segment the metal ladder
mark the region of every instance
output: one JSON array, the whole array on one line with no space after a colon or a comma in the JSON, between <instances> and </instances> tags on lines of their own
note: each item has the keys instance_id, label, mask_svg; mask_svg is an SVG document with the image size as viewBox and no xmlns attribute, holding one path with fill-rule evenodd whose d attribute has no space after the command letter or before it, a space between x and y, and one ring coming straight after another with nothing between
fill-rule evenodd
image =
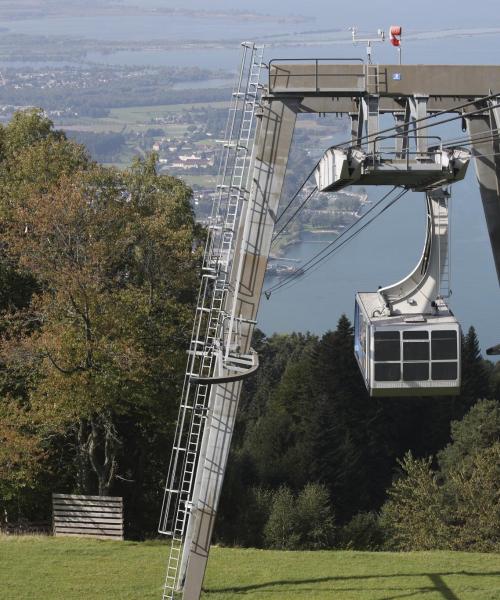
<instances>
[{"instance_id":1,"label":"metal ladder","mask_svg":"<svg viewBox=\"0 0 500 600\"><path fill-rule=\"evenodd\" d=\"M450 253L450 246L449 242L450 236L449 209L449 196L440 200L438 212L436 218L439 230L439 274L438 297L440 299L449 298L451 294Z\"/></svg>"},{"instance_id":2,"label":"metal ladder","mask_svg":"<svg viewBox=\"0 0 500 600\"><path fill-rule=\"evenodd\" d=\"M373 64L365 63L365 83L366 91L370 94L378 94L379 90L380 82L380 72L378 64Z\"/></svg>"},{"instance_id":3,"label":"metal ladder","mask_svg":"<svg viewBox=\"0 0 500 600\"><path fill-rule=\"evenodd\" d=\"M173 448L171 456L158 532L171 536L169 555L162 600L172 600L181 597L183 583L180 579L180 566L186 530L192 507L194 482L209 401L210 387L207 383L195 383L196 378L210 378L214 373L217 353L223 345L224 311L234 251L234 246L242 202L249 191L245 187L248 181L249 164L252 154L255 123L255 111L260 101L262 86L260 80L263 63L264 47L244 42L239 74L233 91L220 158L217 193L213 203L205 249L200 287L192 332Z\"/></svg>"}]
</instances>

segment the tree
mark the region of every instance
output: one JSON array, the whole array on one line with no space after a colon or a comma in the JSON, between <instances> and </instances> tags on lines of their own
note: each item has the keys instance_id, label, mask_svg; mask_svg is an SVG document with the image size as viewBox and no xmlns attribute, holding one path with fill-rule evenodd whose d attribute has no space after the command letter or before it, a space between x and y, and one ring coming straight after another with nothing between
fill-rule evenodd
<instances>
[{"instance_id":1,"label":"tree","mask_svg":"<svg viewBox=\"0 0 500 600\"><path fill-rule=\"evenodd\" d=\"M401 470L401 475L392 485L388 491L389 498L382 508L381 523L389 538L388 543L390 548L406 551L413 550L430 550L450 548L450 537L444 508L443 493L436 476L431 469L431 459L416 459L408 452L399 463Z\"/></svg>"},{"instance_id":2,"label":"tree","mask_svg":"<svg viewBox=\"0 0 500 600\"><path fill-rule=\"evenodd\" d=\"M466 334L462 339L462 377L461 392L460 396L463 410L462 414L456 415L460 417L479 399L487 398L489 394L489 373L482 356L475 328L471 326Z\"/></svg>"},{"instance_id":3,"label":"tree","mask_svg":"<svg viewBox=\"0 0 500 600\"><path fill-rule=\"evenodd\" d=\"M453 503L454 539L454 547L458 550L471 550L481 552L498 552L500 548L500 442L496 441L491 447L481 448L474 452L467 464L463 464L448 474L446 485L446 493Z\"/></svg>"},{"instance_id":4,"label":"tree","mask_svg":"<svg viewBox=\"0 0 500 600\"><path fill-rule=\"evenodd\" d=\"M340 523L346 523L355 513L373 508L374 504L381 502L387 482L388 461L384 452L386 445L384 427L378 402L369 397L355 360L353 349L353 328L346 316L342 314L335 332L327 332L321 339L314 352L312 375L314 386L313 394L315 401L311 430L312 461L311 472L312 477L328 486L331 496L335 501L336 515Z\"/></svg>"},{"instance_id":5,"label":"tree","mask_svg":"<svg viewBox=\"0 0 500 600\"><path fill-rule=\"evenodd\" d=\"M375 511L363 512L357 514L345 525L341 529L339 533L339 547L344 549L366 551L375 551L382 548L384 541L384 532L380 522L379 516Z\"/></svg>"},{"instance_id":6,"label":"tree","mask_svg":"<svg viewBox=\"0 0 500 600\"><path fill-rule=\"evenodd\" d=\"M497 402L484 400L477 403L461 421L452 423L452 442L439 455L440 472L431 470L432 458L417 460L408 454L401 463L402 473L388 491L389 499L382 508L381 523L387 533L389 546L402 550L445 549L487 551L498 551L500 544L500 406Z\"/></svg>"},{"instance_id":7,"label":"tree","mask_svg":"<svg viewBox=\"0 0 500 600\"><path fill-rule=\"evenodd\" d=\"M264 532L266 543L269 547L281 549L296 549L299 539L299 535L297 531L297 516L295 508L295 499L293 494L289 487L285 486L281 486L275 493L273 498L271 512L265 527Z\"/></svg>"},{"instance_id":8,"label":"tree","mask_svg":"<svg viewBox=\"0 0 500 600\"><path fill-rule=\"evenodd\" d=\"M0 404L0 521L16 520L20 517L19 510L27 504L26 492L36 487L37 476L42 468L46 454L42 438L39 436L28 412L18 407L15 403L4 401Z\"/></svg>"},{"instance_id":9,"label":"tree","mask_svg":"<svg viewBox=\"0 0 500 600\"><path fill-rule=\"evenodd\" d=\"M334 525L334 516L326 487L316 483L308 483L296 496L288 486L282 486L274 492L269 517L264 529L264 533L266 545L281 549L318 549L330 547L333 543Z\"/></svg>"},{"instance_id":10,"label":"tree","mask_svg":"<svg viewBox=\"0 0 500 600\"><path fill-rule=\"evenodd\" d=\"M438 455L439 465L442 473L446 476L453 470L466 468L471 461L473 456L476 452L489 448L500 439L500 402L493 400L480 400L470 410L461 421L452 421L451 428L451 442Z\"/></svg>"},{"instance_id":11,"label":"tree","mask_svg":"<svg viewBox=\"0 0 500 600\"><path fill-rule=\"evenodd\" d=\"M247 387L242 399L242 409L239 420L242 451L251 459L257 478L253 485L257 484L266 487L276 487L285 483L295 489L299 489L307 482L310 469L309 435L308 431L310 418L313 413L315 402L311 387L311 381L308 375L311 369L311 348L316 340L314 336L295 334L284 336L277 336L261 341L260 346L263 351L261 355L262 372L256 375L259 379L251 397Z\"/></svg>"},{"instance_id":12,"label":"tree","mask_svg":"<svg viewBox=\"0 0 500 600\"><path fill-rule=\"evenodd\" d=\"M330 501L328 489L323 485L316 483L308 483L301 491L296 499L297 528L300 536L299 541L300 547L304 549L318 549L331 547L333 543L334 531L334 513Z\"/></svg>"},{"instance_id":13,"label":"tree","mask_svg":"<svg viewBox=\"0 0 500 600\"><path fill-rule=\"evenodd\" d=\"M13 207L7 234L8 252L22 269L35 276L42 288L33 297L28 309L16 312L19 334L3 341L3 358L12 365L20 355L31 364L38 376L28 392L31 409L36 412L45 432L72 437L78 468L78 488L85 492L109 493L119 472L120 457L124 454L121 427L126 419L138 419L148 422L147 413L154 413L167 423L171 422L184 361L183 351L190 328L191 309L195 296L199 253L192 250L199 234L189 202L190 190L176 179L156 175L154 159L136 163L124 175L97 166L63 178L49 190L30 194Z\"/></svg>"}]
</instances>

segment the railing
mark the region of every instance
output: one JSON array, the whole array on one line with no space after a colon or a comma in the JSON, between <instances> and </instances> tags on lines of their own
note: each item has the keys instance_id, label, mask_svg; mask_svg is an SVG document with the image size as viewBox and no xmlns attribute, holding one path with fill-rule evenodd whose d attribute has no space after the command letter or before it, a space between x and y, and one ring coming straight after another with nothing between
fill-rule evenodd
<instances>
[{"instance_id":1,"label":"railing","mask_svg":"<svg viewBox=\"0 0 500 600\"><path fill-rule=\"evenodd\" d=\"M343 62L350 63L355 62L364 65L363 59L357 58L317 58L315 59L274 59L269 62L269 89L270 93L278 89L280 91L291 91L302 90L319 92L323 89L327 90L332 89L339 91L351 89L358 91L365 89L366 74L363 68L358 72L353 71L351 72L342 70L337 73L320 68L330 65ZM352 77L353 85L340 87L328 85L321 86L321 78L343 78L348 80ZM304 65L304 67L310 66L314 68L303 73L282 68L284 63L292 65ZM305 82L309 85L289 85L291 80L300 83ZM278 85L283 79L286 85ZM341 66L351 66L349 64Z\"/></svg>"},{"instance_id":2,"label":"railing","mask_svg":"<svg viewBox=\"0 0 500 600\"><path fill-rule=\"evenodd\" d=\"M370 154L373 166L382 158L384 154L394 158L394 155L401 154L395 158L406 159L406 168L409 169L410 157L413 156L423 158L429 158L434 157L438 152L439 161L442 162L442 138L439 136L412 136L410 131L410 135L396 135L378 136L373 139L370 143L372 149ZM379 146L380 141L387 140L405 139L409 140L410 138L416 140L420 139L433 140L439 141L436 146L429 147L427 151L417 150L410 151L409 148L404 148L399 152L393 148L385 150Z\"/></svg>"}]
</instances>

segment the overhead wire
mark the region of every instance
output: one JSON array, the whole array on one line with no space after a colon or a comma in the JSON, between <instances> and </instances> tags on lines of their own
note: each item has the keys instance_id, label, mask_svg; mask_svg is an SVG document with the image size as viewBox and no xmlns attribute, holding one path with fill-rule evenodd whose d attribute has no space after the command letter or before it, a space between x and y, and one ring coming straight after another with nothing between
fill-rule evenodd
<instances>
[{"instance_id":1,"label":"overhead wire","mask_svg":"<svg viewBox=\"0 0 500 600\"><path fill-rule=\"evenodd\" d=\"M317 186L314 186L310 193L307 196L301 203L295 211L287 221L276 234L275 233L272 239L271 246L273 246L278 238L291 222L299 212L303 209L305 205L314 194L317 190Z\"/></svg>"},{"instance_id":2,"label":"overhead wire","mask_svg":"<svg viewBox=\"0 0 500 600\"><path fill-rule=\"evenodd\" d=\"M269 298L271 294L280 289L286 287L290 287L300 280L316 271L320 266L322 262L326 260L346 244L356 237L364 229L402 197L407 193L408 189L404 189L375 215L365 223L364 223L338 245L340 238L349 231L347 230L340 236L328 244L325 248L310 259L306 264L310 265L304 269L291 275L266 291L266 297ZM390 192L383 197L373 208L378 207L389 194L393 192L395 187ZM359 219L348 229L351 230L361 223ZM329 251L324 256L320 256L323 252Z\"/></svg>"},{"instance_id":3,"label":"overhead wire","mask_svg":"<svg viewBox=\"0 0 500 600\"><path fill-rule=\"evenodd\" d=\"M305 179L286 206L282 211L275 221L275 226L279 222L286 212L288 210L302 190L310 178L314 173L318 165L319 161L318 161L310 172Z\"/></svg>"},{"instance_id":4,"label":"overhead wire","mask_svg":"<svg viewBox=\"0 0 500 600\"><path fill-rule=\"evenodd\" d=\"M499 137L500 128L492 128L492 129L477 133L470 136L465 136L461 138L457 138L446 141L443 145L445 148L458 145L463 146L467 146L472 145L479 144L491 141L499 140L500 136Z\"/></svg>"},{"instance_id":5,"label":"overhead wire","mask_svg":"<svg viewBox=\"0 0 500 600\"><path fill-rule=\"evenodd\" d=\"M310 266L305 275L305 278L309 276L320 268L322 262L334 254L358 235L364 229L369 225L377 218L392 206L403 196L410 190L404 188L397 197L392 200L375 215L367 222L360 227L360 229L355 231L352 235L337 246L331 249L329 253L316 262L317 263ZM297 280L288 282L284 287L288 288L299 282L299 277Z\"/></svg>"},{"instance_id":6,"label":"overhead wire","mask_svg":"<svg viewBox=\"0 0 500 600\"><path fill-rule=\"evenodd\" d=\"M263 292L267 296L294 279L302 276L310 269L320 262L325 258L330 255L333 250L328 252L331 248L335 246L354 229L359 228L359 231L372 222L380 214L406 193L406 189L396 196L384 209L365 224L360 227L360 223L380 206L398 187L394 186L366 212L357 220L353 223L336 238L325 247L314 255L303 265L299 271L290 275L283 280ZM339 247L354 237L359 232L355 231L352 235L342 242ZM323 258L322 255L326 252L327 253Z\"/></svg>"}]
</instances>

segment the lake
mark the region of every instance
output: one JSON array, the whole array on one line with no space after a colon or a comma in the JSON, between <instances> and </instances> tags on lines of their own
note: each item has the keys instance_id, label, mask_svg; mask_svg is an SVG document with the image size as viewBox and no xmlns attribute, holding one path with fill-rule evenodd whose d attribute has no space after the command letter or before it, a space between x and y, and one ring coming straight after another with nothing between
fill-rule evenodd
<instances>
[{"instance_id":1,"label":"lake","mask_svg":"<svg viewBox=\"0 0 500 600\"><path fill-rule=\"evenodd\" d=\"M347 28L354 23L374 33L378 26L388 29L389 19L379 15L390 14L390 21L402 23L410 38L403 37L403 60L408 63L461 64L498 63L498 34L488 30L488 9L496 11L497 3L492 0L484 0L479 11L460 11L471 4L457 0L453 10L429 0L422 0L410 20L407 4L383 0L363 7L362 14L352 14L351 6L324 0L312 0L306 4L293 2L256 0L252 4L252 10L270 14L305 14L315 19L305 23L278 23L166 15L121 16L72 18L66 17L0 22L0 26L19 34L64 35L97 40L168 40L180 42L187 40L224 41L230 46L211 49L185 49L166 52L151 50L126 51L105 55L97 51L89 54L88 60L110 64L195 66L236 70L239 60L239 40L259 40L271 43L265 58L365 56L364 46L352 46ZM275 331L308 330L319 333L334 327L342 312L352 318L355 291L375 291L378 286L394 282L409 272L420 256L425 233L423 194L407 194L404 198L317 271L298 280L292 288L278 292L260 305L259 326L268 333ZM454 186L452 212L452 307L464 326L475 325L483 348L500 342L500 295L473 167L466 180ZM316 238L292 248L289 256L304 260L320 249L321 240ZM396 62L396 52L387 42L374 48L374 57L380 62ZM143 4L208 9L206 3L200 1L182 2L143 0ZM233 0L212 0L209 8L215 10L235 8ZM448 28L478 27L477 31L449 32ZM382 196L381 190L369 190L373 198ZM433 22L434 33L429 34L429 22ZM332 32L305 33L322 29ZM457 126L455 135L461 135Z\"/></svg>"},{"instance_id":2,"label":"lake","mask_svg":"<svg viewBox=\"0 0 500 600\"><path fill-rule=\"evenodd\" d=\"M354 296L357 291L376 291L379 285L394 283L409 273L420 258L425 236L425 217L424 194L409 193L316 270L297 279L293 285L274 292L269 300L262 298L259 314L259 325L265 332L308 331L319 333L335 327L340 314L345 313L352 321L354 305ZM451 288L453 292L449 304L464 328L475 325L483 349L500 342L500 293L474 171L472 164L466 180L453 186L451 203ZM294 246L286 256L305 261L322 248L318 235L313 240ZM373 199L381 198L385 190L372 188L368 192ZM266 279L266 288L275 283L276 279ZM325 236L323 245L333 238Z\"/></svg>"}]
</instances>

